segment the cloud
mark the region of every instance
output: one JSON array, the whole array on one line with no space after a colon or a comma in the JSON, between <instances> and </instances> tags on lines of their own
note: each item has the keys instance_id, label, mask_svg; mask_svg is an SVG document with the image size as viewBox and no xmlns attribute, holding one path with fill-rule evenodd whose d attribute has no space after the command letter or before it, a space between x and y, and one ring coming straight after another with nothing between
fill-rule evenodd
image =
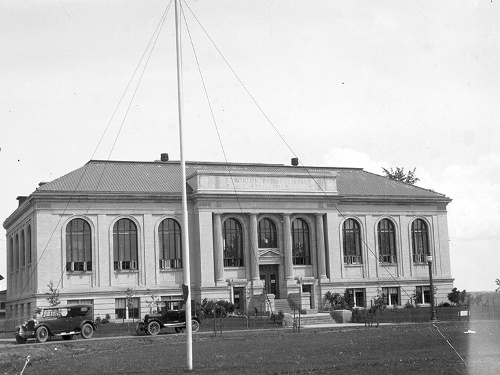
<instances>
[{"instance_id":1,"label":"cloud","mask_svg":"<svg viewBox=\"0 0 500 375\"><path fill-rule=\"evenodd\" d=\"M458 165L454 164L447 167L443 172L439 180L434 181L437 190L443 192L454 200L449 206L450 234L457 240L466 241L480 239L491 239L495 238L500 241L500 195L500 155L493 153L478 157L475 163Z\"/></svg>"},{"instance_id":2,"label":"cloud","mask_svg":"<svg viewBox=\"0 0 500 375\"><path fill-rule=\"evenodd\" d=\"M345 148L332 148L323 158L325 164L334 167L345 167L362 168L366 171L381 175L383 174L382 167L387 167L389 163L373 160L368 154Z\"/></svg>"}]
</instances>

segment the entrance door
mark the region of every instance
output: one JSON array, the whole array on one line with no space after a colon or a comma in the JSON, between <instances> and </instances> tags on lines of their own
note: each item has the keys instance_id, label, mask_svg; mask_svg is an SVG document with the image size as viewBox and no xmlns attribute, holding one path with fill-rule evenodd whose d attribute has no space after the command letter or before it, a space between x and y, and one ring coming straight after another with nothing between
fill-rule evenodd
<instances>
[{"instance_id":1,"label":"entrance door","mask_svg":"<svg viewBox=\"0 0 500 375\"><path fill-rule=\"evenodd\" d=\"M274 294L276 299L279 299L279 276L278 265L259 265L260 277L264 284L264 289L267 294Z\"/></svg>"}]
</instances>

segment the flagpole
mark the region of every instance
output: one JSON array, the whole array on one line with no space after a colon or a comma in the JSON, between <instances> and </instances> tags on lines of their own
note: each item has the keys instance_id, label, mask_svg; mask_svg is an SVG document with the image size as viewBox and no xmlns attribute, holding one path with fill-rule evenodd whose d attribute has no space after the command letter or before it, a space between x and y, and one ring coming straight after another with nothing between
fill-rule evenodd
<instances>
[{"instance_id":1,"label":"flagpole","mask_svg":"<svg viewBox=\"0 0 500 375\"><path fill-rule=\"evenodd\" d=\"M182 195L182 211L183 223L182 234L183 256L183 288L185 299L186 333L187 355L187 365L189 370L193 370L192 357L192 327L191 304L190 281L189 239L188 224L187 198L186 183L186 175L185 162L183 152L182 112L182 67L181 44L180 9L179 0L175 0L175 14L176 36L177 75L178 103L179 132L180 148L180 163L181 173Z\"/></svg>"}]
</instances>

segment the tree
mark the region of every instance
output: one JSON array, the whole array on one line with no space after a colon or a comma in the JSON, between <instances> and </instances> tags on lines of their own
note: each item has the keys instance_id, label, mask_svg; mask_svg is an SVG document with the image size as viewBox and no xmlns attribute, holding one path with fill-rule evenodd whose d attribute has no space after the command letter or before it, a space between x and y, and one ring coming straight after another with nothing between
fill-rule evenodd
<instances>
[{"instance_id":1,"label":"tree","mask_svg":"<svg viewBox=\"0 0 500 375\"><path fill-rule=\"evenodd\" d=\"M413 185L419 181L420 179L415 176L415 172L416 168L412 169L414 170L409 170L406 174L403 167L398 167L394 170L392 167L388 169L382 167L383 172L384 172L386 177L392 180L394 180L402 182Z\"/></svg>"},{"instance_id":2,"label":"tree","mask_svg":"<svg viewBox=\"0 0 500 375\"><path fill-rule=\"evenodd\" d=\"M466 290L460 291L459 291L456 287L452 289L451 293L448 294L448 298L450 302L451 302L455 305L469 305L471 299L471 295Z\"/></svg>"},{"instance_id":3,"label":"tree","mask_svg":"<svg viewBox=\"0 0 500 375\"><path fill-rule=\"evenodd\" d=\"M496 281L495 281L498 287L497 286L496 292L500 292L500 279L496 279Z\"/></svg>"},{"instance_id":4,"label":"tree","mask_svg":"<svg viewBox=\"0 0 500 375\"><path fill-rule=\"evenodd\" d=\"M158 303L161 301L159 297L157 297L155 291L152 291L148 289L147 291L150 295L151 299L147 301L147 303L150 309L150 313L154 313L158 312Z\"/></svg>"},{"instance_id":5,"label":"tree","mask_svg":"<svg viewBox=\"0 0 500 375\"><path fill-rule=\"evenodd\" d=\"M49 288L49 292L46 292L45 294L50 306L56 306L60 304L59 297L59 293L58 289L54 286L53 281L49 281L51 282L46 286Z\"/></svg>"},{"instance_id":6,"label":"tree","mask_svg":"<svg viewBox=\"0 0 500 375\"><path fill-rule=\"evenodd\" d=\"M127 310L130 311L134 306L134 300L133 298L134 294L135 294L133 289L132 288L128 288L125 293L126 293L126 302ZM128 320L128 315L127 318Z\"/></svg>"}]
</instances>

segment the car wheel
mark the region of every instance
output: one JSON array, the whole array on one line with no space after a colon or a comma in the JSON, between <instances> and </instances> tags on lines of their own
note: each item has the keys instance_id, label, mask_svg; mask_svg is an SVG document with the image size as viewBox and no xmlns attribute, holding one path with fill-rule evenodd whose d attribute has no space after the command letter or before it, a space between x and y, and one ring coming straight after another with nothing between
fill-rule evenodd
<instances>
[{"instance_id":1,"label":"car wheel","mask_svg":"<svg viewBox=\"0 0 500 375\"><path fill-rule=\"evenodd\" d=\"M160 331L161 328L159 323L157 321L153 321L148 324L148 330L149 334L153 335L157 335Z\"/></svg>"},{"instance_id":2,"label":"car wheel","mask_svg":"<svg viewBox=\"0 0 500 375\"><path fill-rule=\"evenodd\" d=\"M88 339L92 337L93 335L94 330L91 324L87 323L85 323L82 327L81 331L81 335L84 339Z\"/></svg>"},{"instance_id":3,"label":"car wheel","mask_svg":"<svg viewBox=\"0 0 500 375\"><path fill-rule=\"evenodd\" d=\"M47 341L49 336L49 334L48 329L44 326L40 326L36 331L36 342L42 343Z\"/></svg>"},{"instance_id":4,"label":"car wheel","mask_svg":"<svg viewBox=\"0 0 500 375\"><path fill-rule=\"evenodd\" d=\"M65 340L70 340L72 339L74 335L62 335L62 338Z\"/></svg>"},{"instance_id":5,"label":"car wheel","mask_svg":"<svg viewBox=\"0 0 500 375\"><path fill-rule=\"evenodd\" d=\"M144 322L138 322L136 326L136 333L138 336L142 336L146 334L147 332L146 326Z\"/></svg>"},{"instance_id":6,"label":"car wheel","mask_svg":"<svg viewBox=\"0 0 500 375\"><path fill-rule=\"evenodd\" d=\"M198 332L198 331L200 327L200 325L198 321L194 320L192 320L192 325L191 323L192 331L193 333Z\"/></svg>"},{"instance_id":7,"label":"car wheel","mask_svg":"<svg viewBox=\"0 0 500 375\"><path fill-rule=\"evenodd\" d=\"M27 339L25 337L17 336L16 334L16 341L18 344L22 344L26 343Z\"/></svg>"}]
</instances>

